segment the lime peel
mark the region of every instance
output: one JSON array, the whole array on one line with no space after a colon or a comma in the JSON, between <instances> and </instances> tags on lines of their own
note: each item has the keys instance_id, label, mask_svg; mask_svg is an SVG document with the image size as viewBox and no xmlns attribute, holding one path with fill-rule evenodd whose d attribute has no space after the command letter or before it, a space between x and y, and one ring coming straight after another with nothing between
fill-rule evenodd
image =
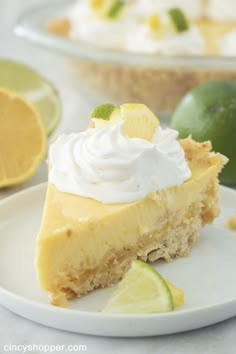
<instances>
[{"instance_id":1,"label":"lime peel","mask_svg":"<svg viewBox=\"0 0 236 354\"><path fill-rule=\"evenodd\" d=\"M107 121L111 119L112 113L117 109L119 109L119 106L113 104L105 103L107 104L102 104L95 107L91 114L91 118L93 118L107 120Z\"/></svg>"},{"instance_id":2,"label":"lime peel","mask_svg":"<svg viewBox=\"0 0 236 354\"><path fill-rule=\"evenodd\" d=\"M116 313L144 313L165 312L172 311L174 308L173 298L170 290L165 280L153 267L142 261L138 260L134 260L129 271L126 274L116 290L113 296L103 310L103 312Z\"/></svg>"},{"instance_id":3,"label":"lime peel","mask_svg":"<svg viewBox=\"0 0 236 354\"><path fill-rule=\"evenodd\" d=\"M177 8L172 8L168 10L168 14L171 21L176 31L180 33L185 31L189 30L189 23L184 13L181 9Z\"/></svg>"},{"instance_id":4,"label":"lime peel","mask_svg":"<svg viewBox=\"0 0 236 354\"><path fill-rule=\"evenodd\" d=\"M118 16L125 5L125 1L123 0L91 0L90 3L90 4L94 11L96 15L107 18L108 19L114 19Z\"/></svg>"},{"instance_id":5,"label":"lime peel","mask_svg":"<svg viewBox=\"0 0 236 354\"><path fill-rule=\"evenodd\" d=\"M114 1L107 13L107 15L109 18L113 18L117 17L121 10L125 4L125 1L123 0L117 0L115 1Z\"/></svg>"}]
</instances>

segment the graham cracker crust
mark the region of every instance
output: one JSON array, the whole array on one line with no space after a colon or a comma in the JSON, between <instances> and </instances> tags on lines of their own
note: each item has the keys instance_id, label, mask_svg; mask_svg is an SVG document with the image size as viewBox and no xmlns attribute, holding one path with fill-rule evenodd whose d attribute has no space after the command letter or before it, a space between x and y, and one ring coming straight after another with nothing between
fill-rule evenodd
<instances>
[{"instance_id":1,"label":"graham cracker crust","mask_svg":"<svg viewBox=\"0 0 236 354\"><path fill-rule=\"evenodd\" d=\"M219 154L211 153L211 142L197 143L188 138L180 141L185 151L186 157L193 171L200 165L207 168L214 163L217 167L215 174L210 177L208 183L201 188L199 194L189 203L183 208L175 208L173 212L167 208L166 213L163 213L158 219L156 230L145 230L145 226L140 232L140 236L137 239L136 243L118 250L111 249L105 255L102 261L98 267L91 269L77 269L70 266L66 266L63 271L58 274L54 281L53 287L54 291L51 295L51 304L59 306L67 306L69 299L82 296L95 289L99 288L110 287L119 281L128 270L133 260L137 258L141 259L147 262L153 262L162 259L169 262L178 257L186 257L189 255L191 246L198 241L201 227L212 222L218 216L220 211L218 207L219 197L218 193L219 185L217 175L227 160ZM178 187L172 187L167 193L168 198L172 198L172 193L178 193ZM153 193L149 196L154 200L161 197L161 194Z\"/></svg>"}]
</instances>

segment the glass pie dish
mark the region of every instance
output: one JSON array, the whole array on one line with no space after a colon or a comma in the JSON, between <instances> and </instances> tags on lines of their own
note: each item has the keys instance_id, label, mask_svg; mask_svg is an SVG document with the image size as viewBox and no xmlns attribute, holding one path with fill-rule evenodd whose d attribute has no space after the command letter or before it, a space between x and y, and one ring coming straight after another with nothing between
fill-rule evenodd
<instances>
[{"instance_id":1,"label":"glass pie dish","mask_svg":"<svg viewBox=\"0 0 236 354\"><path fill-rule=\"evenodd\" d=\"M236 80L236 57L210 56L173 56L135 53L119 50L103 48L80 41L53 34L46 29L47 24L53 19L64 18L67 10L76 1L60 0L39 6L23 14L18 20L15 27L16 34L48 49L56 51L66 56L68 60L68 64L72 65L74 77L76 77L80 87L84 89L96 103L109 101L118 104L122 102L143 102L157 112L168 115L173 111L184 94L195 86L212 79Z\"/></svg>"}]
</instances>

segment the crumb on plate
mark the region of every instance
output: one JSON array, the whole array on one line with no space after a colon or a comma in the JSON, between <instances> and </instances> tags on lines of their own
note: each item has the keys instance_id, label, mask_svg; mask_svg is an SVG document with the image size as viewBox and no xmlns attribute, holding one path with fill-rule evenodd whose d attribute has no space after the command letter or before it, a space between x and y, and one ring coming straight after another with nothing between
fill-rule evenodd
<instances>
[{"instance_id":1,"label":"crumb on plate","mask_svg":"<svg viewBox=\"0 0 236 354\"><path fill-rule=\"evenodd\" d=\"M231 216L229 219L228 219L226 223L227 227L233 230L236 230L236 215Z\"/></svg>"}]
</instances>

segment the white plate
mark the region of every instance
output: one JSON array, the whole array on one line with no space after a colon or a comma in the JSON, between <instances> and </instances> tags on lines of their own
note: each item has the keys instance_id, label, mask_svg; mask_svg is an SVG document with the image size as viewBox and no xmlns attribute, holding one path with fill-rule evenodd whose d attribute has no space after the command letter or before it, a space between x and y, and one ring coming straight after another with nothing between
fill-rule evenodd
<instances>
[{"instance_id":1,"label":"white plate","mask_svg":"<svg viewBox=\"0 0 236 354\"><path fill-rule=\"evenodd\" d=\"M113 289L97 290L81 299L72 301L70 309L57 308L47 304L47 294L39 288L35 274L34 263L34 249L35 239L40 224L46 189L46 183L18 193L0 202L0 303L12 311L26 318L51 327L81 333L108 336L146 336L167 334L200 328L227 319L236 315L236 284L235 280L236 260L236 239L233 232L229 231L224 225L227 218L236 212L236 191L221 187L222 205L222 213L213 225L205 227L201 234L200 242L192 248L191 257L178 259L171 263L158 262L154 264L159 271L185 291L186 303L183 307L174 312L163 314L131 315L122 315L104 314L99 312L109 297Z\"/></svg>"}]
</instances>

